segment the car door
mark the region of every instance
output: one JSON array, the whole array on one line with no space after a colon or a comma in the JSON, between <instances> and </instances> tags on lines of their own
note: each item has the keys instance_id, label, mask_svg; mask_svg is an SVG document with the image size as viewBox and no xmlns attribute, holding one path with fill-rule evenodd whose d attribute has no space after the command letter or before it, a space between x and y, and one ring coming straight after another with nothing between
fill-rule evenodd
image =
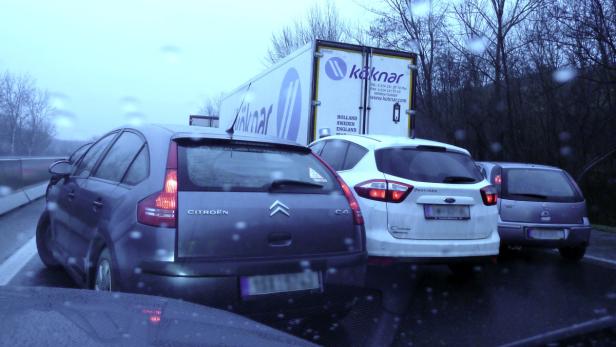
<instances>
[{"instance_id":1,"label":"car door","mask_svg":"<svg viewBox=\"0 0 616 347\"><path fill-rule=\"evenodd\" d=\"M144 140L137 132L124 130L117 138L110 148L106 151L90 176L86 179L78 181L79 188L76 198L75 215L77 228L75 232L75 240L76 246L74 250L76 259L85 259L90 243L99 230L109 230L109 221L113 214L114 208L127 192L125 189L118 189L118 185L122 180L128 168L143 146ZM79 270L82 270L83 263L79 263Z\"/></svg>"},{"instance_id":2,"label":"car door","mask_svg":"<svg viewBox=\"0 0 616 347\"><path fill-rule=\"evenodd\" d=\"M105 136L91 146L76 165L71 175L65 178L56 185L59 190L55 205L50 214L52 237L57 250L62 254L63 261L74 263L75 259L72 254L75 243L75 233L77 228L75 214L76 198L80 185L79 183L88 177L99 158L109 144L117 134L115 132Z\"/></svg>"}]
</instances>

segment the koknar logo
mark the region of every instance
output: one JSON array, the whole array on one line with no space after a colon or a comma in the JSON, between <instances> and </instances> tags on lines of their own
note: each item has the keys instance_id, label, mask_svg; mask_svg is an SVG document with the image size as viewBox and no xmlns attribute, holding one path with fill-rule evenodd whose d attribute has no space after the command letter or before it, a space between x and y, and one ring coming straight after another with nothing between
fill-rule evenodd
<instances>
[{"instance_id":1,"label":"koknar logo","mask_svg":"<svg viewBox=\"0 0 616 347\"><path fill-rule=\"evenodd\" d=\"M278 137L294 141L297 141L301 114L301 88L299 76L297 72L294 68L290 68L285 75L279 94L277 112L277 133Z\"/></svg>"},{"instance_id":2,"label":"koknar logo","mask_svg":"<svg viewBox=\"0 0 616 347\"><path fill-rule=\"evenodd\" d=\"M347 68L346 64L341 58L337 57L331 57L325 64L325 71L328 77L334 80L340 80L344 78L346 74Z\"/></svg>"}]
</instances>

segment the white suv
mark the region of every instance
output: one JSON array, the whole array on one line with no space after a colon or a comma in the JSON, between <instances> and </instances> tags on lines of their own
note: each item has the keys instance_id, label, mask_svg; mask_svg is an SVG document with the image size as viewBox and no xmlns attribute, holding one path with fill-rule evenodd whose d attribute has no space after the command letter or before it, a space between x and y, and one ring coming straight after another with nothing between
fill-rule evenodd
<instances>
[{"instance_id":1,"label":"white suv","mask_svg":"<svg viewBox=\"0 0 616 347\"><path fill-rule=\"evenodd\" d=\"M467 150L455 146L427 140L377 135L338 135L319 139L310 145L311 149L336 170L353 191L358 201L365 220L368 253L372 257L386 257L380 261L402 260L406 258L443 261L451 265L452 270L469 271L471 262L457 262L498 255L500 241L497 229L498 216L496 191L482 175ZM371 258L373 262L380 258Z\"/></svg>"}]
</instances>

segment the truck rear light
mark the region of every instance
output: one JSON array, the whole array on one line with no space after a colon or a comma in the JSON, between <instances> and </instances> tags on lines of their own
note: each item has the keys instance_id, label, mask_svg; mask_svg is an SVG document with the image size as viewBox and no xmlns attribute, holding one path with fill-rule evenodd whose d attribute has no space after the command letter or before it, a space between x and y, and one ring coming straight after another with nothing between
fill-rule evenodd
<instances>
[{"instance_id":1,"label":"truck rear light","mask_svg":"<svg viewBox=\"0 0 616 347\"><path fill-rule=\"evenodd\" d=\"M158 192L147 197L138 203L138 222L144 224L159 227L163 227L176 228L176 215L178 195L177 162L177 143L171 140L167 161L167 167L162 191Z\"/></svg>"},{"instance_id":2,"label":"truck rear light","mask_svg":"<svg viewBox=\"0 0 616 347\"><path fill-rule=\"evenodd\" d=\"M489 206L496 205L497 203L497 192L495 188L490 185L480 189L481 194L484 205Z\"/></svg>"},{"instance_id":3,"label":"truck rear light","mask_svg":"<svg viewBox=\"0 0 616 347\"><path fill-rule=\"evenodd\" d=\"M313 153L310 153L326 167L336 178L340 185L353 213L353 217L355 225L363 225L364 223L363 217L358 203L352 193L350 188L331 166L330 166L317 155Z\"/></svg>"},{"instance_id":4,"label":"truck rear light","mask_svg":"<svg viewBox=\"0 0 616 347\"><path fill-rule=\"evenodd\" d=\"M399 203L403 201L413 189L414 186L403 183L392 181L378 179L374 180L365 181L356 185L354 188L358 195L365 198L373 200L395 203Z\"/></svg>"}]
</instances>

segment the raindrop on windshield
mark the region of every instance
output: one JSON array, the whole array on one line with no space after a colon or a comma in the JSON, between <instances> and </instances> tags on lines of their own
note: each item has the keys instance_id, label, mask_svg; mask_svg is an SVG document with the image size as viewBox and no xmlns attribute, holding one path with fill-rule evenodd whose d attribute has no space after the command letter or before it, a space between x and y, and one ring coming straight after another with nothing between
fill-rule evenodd
<instances>
[{"instance_id":1,"label":"raindrop on windshield","mask_svg":"<svg viewBox=\"0 0 616 347\"><path fill-rule=\"evenodd\" d=\"M140 274L142 273L142 269L139 267L135 267L133 272L135 273L133 274Z\"/></svg>"},{"instance_id":2,"label":"raindrop on windshield","mask_svg":"<svg viewBox=\"0 0 616 347\"><path fill-rule=\"evenodd\" d=\"M240 236L240 235L236 233L232 235L232 240L235 241L239 241L241 237Z\"/></svg>"},{"instance_id":3,"label":"raindrop on windshield","mask_svg":"<svg viewBox=\"0 0 616 347\"><path fill-rule=\"evenodd\" d=\"M569 146L562 146L560 149L560 155L564 157L570 157L573 152L572 148Z\"/></svg>"},{"instance_id":4,"label":"raindrop on windshield","mask_svg":"<svg viewBox=\"0 0 616 347\"><path fill-rule=\"evenodd\" d=\"M570 140L571 138L571 134L569 132L565 131L559 133L559 139L561 142L565 142Z\"/></svg>"},{"instance_id":5,"label":"raindrop on windshield","mask_svg":"<svg viewBox=\"0 0 616 347\"><path fill-rule=\"evenodd\" d=\"M501 151L502 149L502 145L498 142L492 142L490 145L490 149L493 153L497 153Z\"/></svg>"},{"instance_id":6,"label":"raindrop on windshield","mask_svg":"<svg viewBox=\"0 0 616 347\"><path fill-rule=\"evenodd\" d=\"M54 124L59 128L70 128L74 127L76 118L74 114L70 112L66 111L60 111L55 113L53 120Z\"/></svg>"},{"instance_id":7,"label":"raindrop on windshield","mask_svg":"<svg viewBox=\"0 0 616 347\"><path fill-rule=\"evenodd\" d=\"M156 255L160 257L162 257L166 255L167 255L167 250L163 249L159 249L156 251Z\"/></svg>"},{"instance_id":8,"label":"raindrop on windshield","mask_svg":"<svg viewBox=\"0 0 616 347\"><path fill-rule=\"evenodd\" d=\"M65 110L67 106L69 100L68 96L62 93L57 92L53 92L49 94L49 100L50 106L56 110Z\"/></svg>"},{"instance_id":9,"label":"raindrop on windshield","mask_svg":"<svg viewBox=\"0 0 616 347\"><path fill-rule=\"evenodd\" d=\"M239 221L235 223L235 228L239 230L242 230L246 228L247 224L247 223L243 221Z\"/></svg>"},{"instance_id":10,"label":"raindrop on windshield","mask_svg":"<svg viewBox=\"0 0 616 347\"><path fill-rule=\"evenodd\" d=\"M476 37L468 39L466 45L469 51L473 53L473 54L480 55L485 52L486 48L487 48L488 42L487 38L483 37Z\"/></svg>"},{"instance_id":11,"label":"raindrop on windshield","mask_svg":"<svg viewBox=\"0 0 616 347\"><path fill-rule=\"evenodd\" d=\"M166 45L160 48L160 50L163 55L164 59L169 63L174 64L179 62L179 56L181 51L179 47L172 45Z\"/></svg>"},{"instance_id":12,"label":"raindrop on windshield","mask_svg":"<svg viewBox=\"0 0 616 347\"><path fill-rule=\"evenodd\" d=\"M77 263L76 258L74 257L69 257L68 260L68 264L69 264L73 265Z\"/></svg>"},{"instance_id":13,"label":"raindrop on windshield","mask_svg":"<svg viewBox=\"0 0 616 347\"><path fill-rule=\"evenodd\" d=\"M598 315L604 315L608 313L606 312L608 312L606 308L597 308L593 310L594 313Z\"/></svg>"},{"instance_id":14,"label":"raindrop on windshield","mask_svg":"<svg viewBox=\"0 0 616 347\"><path fill-rule=\"evenodd\" d=\"M461 141L465 139L466 138L466 134L465 130L461 129L459 129L455 131L454 136L456 140Z\"/></svg>"},{"instance_id":15,"label":"raindrop on windshield","mask_svg":"<svg viewBox=\"0 0 616 347\"><path fill-rule=\"evenodd\" d=\"M138 99L134 97L128 96L121 99L120 102L123 113L126 114L139 111L139 105L140 103Z\"/></svg>"},{"instance_id":16,"label":"raindrop on windshield","mask_svg":"<svg viewBox=\"0 0 616 347\"><path fill-rule=\"evenodd\" d=\"M429 15L431 10L430 5L430 0L415 0L410 3L409 7L412 15L415 16L420 17L424 17Z\"/></svg>"},{"instance_id":17,"label":"raindrop on windshield","mask_svg":"<svg viewBox=\"0 0 616 347\"><path fill-rule=\"evenodd\" d=\"M559 69L555 71L554 72L552 76L554 80L555 81L559 83L564 83L569 81L575 78L577 74L577 71L573 68L569 66L567 66Z\"/></svg>"},{"instance_id":18,"label":"raindrop on windshield","mask_svg":"<svg viewBox=\"0 0 616 347\"><path fill-rule=\"evenodd\" d=\"M126 121L127 121L129 125L135 126L139 126L143 124L146 118L144 114L139 112L130 112L125 114Z\"/></svg>"},{"instance_id":19,"label":"raindrop on windshield","mask_svg":"<svg viewBox=\"0 0 616 347\"><path fill-rule=\"evenodd\" d=\"M48 202L47 203L47 210L50 211L55 211L58 207L57 203L53 202L54 201L50 201Z\"/></svg>"},{"instance_id":20,"label":"raindrop on windshield","mask_svg":"<svg viewBox=\"0 0 616 347\"><path fill-rule=\"evenodd\" d=\"M310 266L310 262L307 260L301 260L300 262L300 266L305 269L309 268Z\"/></svg>"},{"instance_id":21,"label":"raindrop on windshield","mask_svg":"<svg viewBox=\"0 0 616 347\"><path fill-rule=\"evenodd\" d=\"M138 231L134 230L136 231L131 231L130 234L130 238L133 239L140 239L142 237L142 233L139 231Z\"/></svg>"},{"instance_id":22,"label":"raindrop on windshield","mask_svg":"<svg viewBox=\"0 0 616 347\"><path fill-rule=\"evenodd\" d=\"M283 172L278 170L277 170L270 172L270 178L273 180L278 180L283 178L284 176Z\"/></svg>"},{"instance_id":23,"label":"raindrop on windshield","mask_svg":"<svg viewBox=\"0 0 616 347\"><path fill-rule=\"evenodd\" d=\"M10 187L1 185L3 186L0 186L0 197L6 196L10 194L11 194L12 190Z\"/></svg>"}]
</instances>

